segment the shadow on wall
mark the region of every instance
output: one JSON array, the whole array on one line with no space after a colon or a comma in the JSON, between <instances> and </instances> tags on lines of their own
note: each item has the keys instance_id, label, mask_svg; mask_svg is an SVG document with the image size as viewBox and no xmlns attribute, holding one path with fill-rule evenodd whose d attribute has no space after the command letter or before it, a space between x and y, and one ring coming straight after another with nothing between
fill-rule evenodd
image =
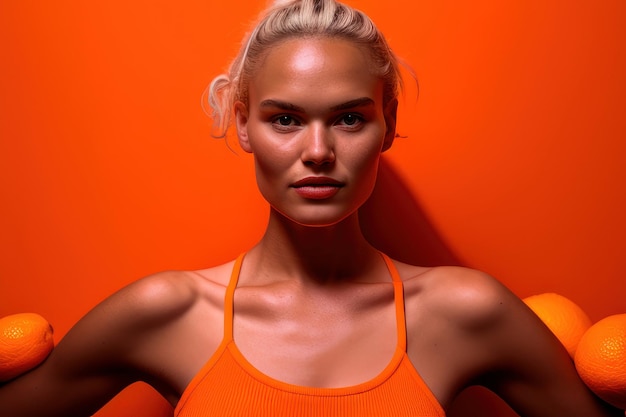
<instances>
[{"instance_id":1,"label":"shadow on wall","mask_svg":"<svg viewBox=\"0 0 626 417\"><path fill-rule=\"evenodd\" d=\"M460 266L461 262L445 243L437 231L432 225L410 189L390 163L382 158L380 166L377 183L371 197L360 210L360 218L361 226L366 237L373 245L393 258L406 263L425 266L453 265Z\"/></svg>"},{"instance_id":2,"label":"shadow on wall","mask_svg":"<svg viewBox=\"0 0 626 417\"><path fill-rule=\"evenodd\" d=\"M401 176L390 163L382 159L377 182L373 194L361 209L360 214L361 226L366 237L370 243L393 258L406 263L425 266L437 266L444 265L463 266L462 262L447 245L442 237L431 223L420 205L417 197L413 195ZM481 387L471 387L462 392L448 410L447 417L514 417L519 416L496 395Z\"/></svg>"}]
</instances>

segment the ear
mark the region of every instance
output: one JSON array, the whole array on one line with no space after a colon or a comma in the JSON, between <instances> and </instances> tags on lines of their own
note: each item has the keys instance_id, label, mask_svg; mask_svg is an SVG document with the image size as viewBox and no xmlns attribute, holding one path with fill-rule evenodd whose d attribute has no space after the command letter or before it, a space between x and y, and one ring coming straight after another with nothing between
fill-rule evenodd
<instances>
[{"instance_id":1,"label":"ear","mask_svg":"<svg viewBox=\"0 0 626 417\"><path fill-rule=\"evenodd\" d=\"M396 136L397 110L398 104L398 100L394 98L386 106L384 110L384 114L386 126L385 136L382 150L383 152L389 149L393 143Z\"/></svg>"},{"instance_id":2,"label":"ear","mask_svg":"<svg viewBox=\"0 0 626 417\"><path fill-rule=\"evenodd\" d=\"M239 101L235 103L235 107L236 127L239 143L241 147L245 152L252 153L252 149L250 145L247 128L248 126L249 115L247 107L244 103Z\"/></svg>"}]
</instances>

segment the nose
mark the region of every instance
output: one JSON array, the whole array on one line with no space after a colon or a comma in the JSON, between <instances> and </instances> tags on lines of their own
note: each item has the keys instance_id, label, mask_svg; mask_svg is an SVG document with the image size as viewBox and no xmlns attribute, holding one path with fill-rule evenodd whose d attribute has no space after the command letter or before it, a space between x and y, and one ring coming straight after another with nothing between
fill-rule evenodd
<instances>
[{"instance_id":1,"label":"nose","mask_svg":"<svg viewBox=\"0 0 626 417\"><path fill-rule=\"evenodd\" d=\"M331 133L324 125L311 125L304 140L301 158L305 165L320 166L332 164L335 160L334 140Z\"/></svg>"}]
</instances>

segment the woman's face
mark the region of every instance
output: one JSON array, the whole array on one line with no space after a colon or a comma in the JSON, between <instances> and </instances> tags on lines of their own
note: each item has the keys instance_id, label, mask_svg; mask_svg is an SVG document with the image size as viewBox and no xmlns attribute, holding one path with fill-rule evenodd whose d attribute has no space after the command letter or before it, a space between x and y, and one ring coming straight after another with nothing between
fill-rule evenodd
<instances>
[{"instance_id":1,"label":"woman's face","mask_svg":"<svg viewBox=\"0 0 626 417\"><path fill-rule=\"evenodd\" d=\"M395 101L383 109L383 81L371 73L368 54L354 44L344 40L326 38L289 39L271 49L250 81L248 106L237 102L236 109L238 134L242 148L254 155L257 180L260 191L274 209L299 224L310 226L332 225L355 213L371 194L375 183L381 152L390 146L395 134Z\"/></svg>"}]
</instances>

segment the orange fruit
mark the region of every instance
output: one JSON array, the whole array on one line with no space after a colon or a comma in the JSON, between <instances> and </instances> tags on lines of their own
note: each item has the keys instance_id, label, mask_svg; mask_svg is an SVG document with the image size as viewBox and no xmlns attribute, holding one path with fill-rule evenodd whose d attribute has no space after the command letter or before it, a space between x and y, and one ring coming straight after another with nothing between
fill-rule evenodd
<instances>
[{"instance_id":1,"label":"orange fruit","mask_svg":"<svg viewBox=\"0 0 626 417\"><path fill-rule=\"evenodd\" d=\"M528 297L523 300L547 326L555 335L565 347L573 360L579 342L583 335L590 327L592 323L587 314L575 303L566 297L553 293L546 293Z\"/></svg>"},{"instance_id":2,"label":"orange fruit","mask_svg":"<svg viewBox=\"0 0 626 417\"><path fill-rule=\"evenodd\" d=\"M618 314L604 318L593 325L582 338L575 356L575 364L581 378L594 393L607 402L620 409L626 409L626 314Z\"/></svg>"},{"instance_id":3,"label":"orange fruit","mask_svg":"<svg viewBox=\"0 0 626 417\"><path fill-rule=\"evenodd\" d=\"M20 313L0 318L0 382L8 381L40 364L49 354L54 346L52 335L53 331L51 325L40 315L33 313Z\"/></svg>"}]
</instances>

